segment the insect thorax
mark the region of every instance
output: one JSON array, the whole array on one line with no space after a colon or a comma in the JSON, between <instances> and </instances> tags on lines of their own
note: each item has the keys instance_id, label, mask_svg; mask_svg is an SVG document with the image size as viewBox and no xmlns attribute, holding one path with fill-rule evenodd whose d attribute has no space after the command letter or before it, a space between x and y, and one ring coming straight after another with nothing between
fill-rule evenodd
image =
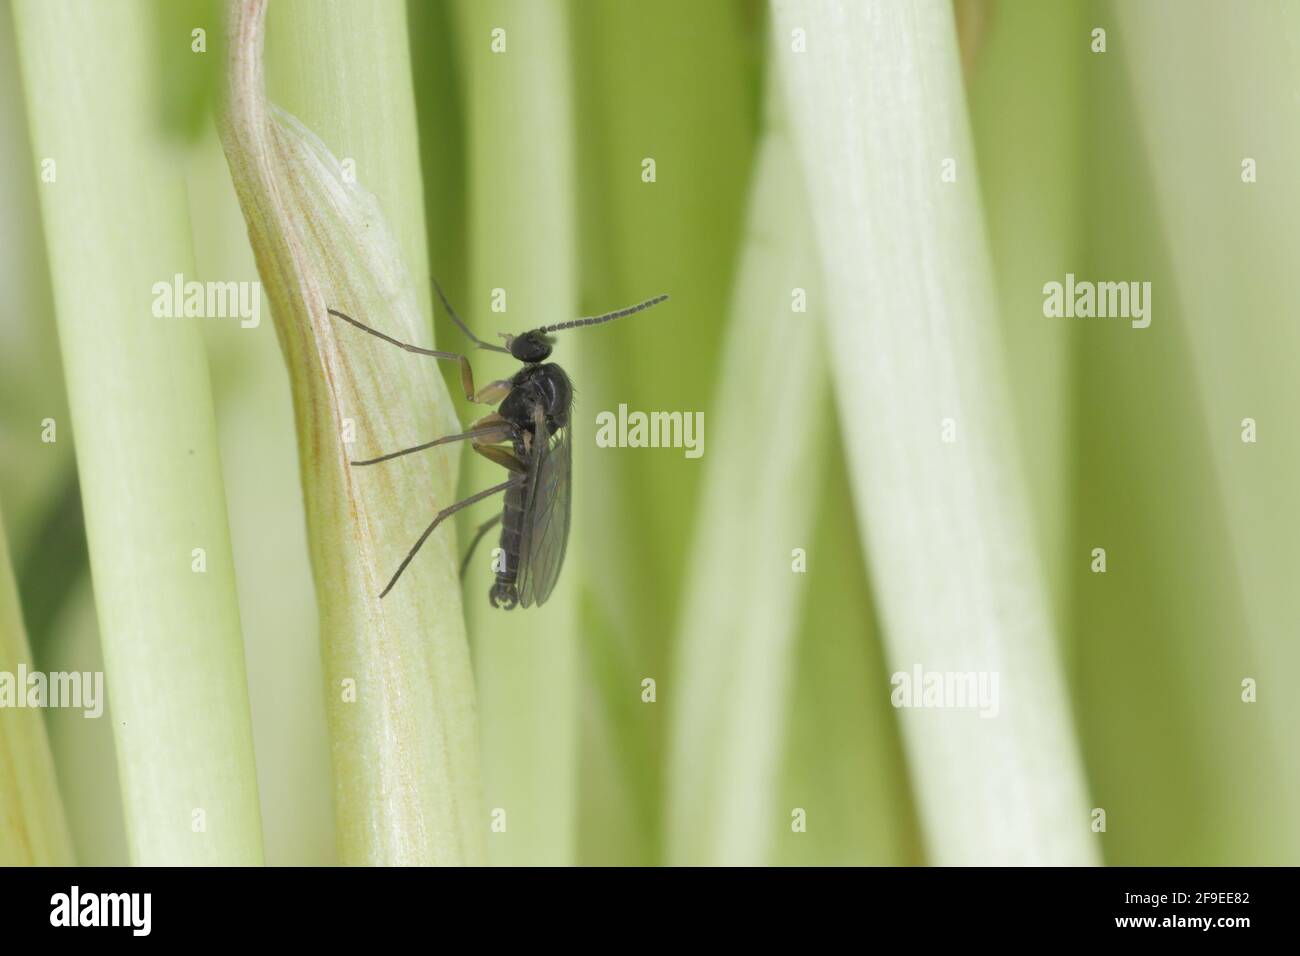
<instances>
[{"instance_id":1,"label":"insect thorax","mask_svg":"<svg viewBox=\"0 0 1300 956\"><path fill-rule=\"evenodd\" d=\"M568 425L572 398L572 387L567 375L559 365L552 363L524 365L511 380L512 390L499 406L498 414L522 429L531 430L534 420L534 409L540 406L545 414L548 432L552 433Z\"/></svg>"}]
</instances>

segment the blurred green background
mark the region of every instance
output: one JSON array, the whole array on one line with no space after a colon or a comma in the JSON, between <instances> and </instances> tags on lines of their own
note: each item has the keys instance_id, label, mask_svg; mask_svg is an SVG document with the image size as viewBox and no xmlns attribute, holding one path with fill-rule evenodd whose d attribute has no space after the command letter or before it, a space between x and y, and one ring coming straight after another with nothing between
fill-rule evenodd
<instances>
[{"instance_id":1,"label":"blurred green background","mask_svg":"<svg viewBox=\"0 0 1300 956\"><path fill-rule=\"evenodd\" d=\"M968 97L1015 420L1091 805L1108 810L1098 852L1108 865L1300 863L1300 757L1294 744L1300 625L1300 438L1290 423L1300 402L1292 276L1299 218L1300 3L1111 3L958 2ZM573 784L548 803L559 838L527 859L494 854L495 861L640 865L693 860L672 837L671 811L674 666L693 632L687 574L704 525L700 496L730 432L763 435L772 414L763 402L738 410L719 397L742 254L768 70L766 5L755 0L581 0L555 5L567 34L565 127L528 124L526 137L493 124L531 107L510 97L521 85L483 79L484 23L529 18L528 0L484 4L410 0L407 13L431 272L481 335L564 319L544 300L519 297L508 322L489 311L489 293L555 231L571 230L574 314L591 314L671 291L663 311L565 339L555 357L573 370L579 396L574 540L565 574L573 618L488 617L488 574L470 572L465 597L479 681L486 797L521 785L510 697L483 663L554 626L574 635L572 687L551 685L571 714ZM781 864L917 864L932 858L914 808L910 768L899 735L843 450L855 423L838 419L824 387L780 378L762 383L765 403L797 406L796 428L826 428L799 467L810 513L807 541L764 538L772 516L754 512L751 544L788 563L792 546L808 549L809 572L797 577L783 698L763 704L777 719L772 798L782 812L756 859ZM205 324L237 574L268 864L335 862L321 670L287 381L270 319L253 331L219 322ZM32 653L41 670L99 669L97 626L37 190L9 3L0 13L0 498ZM200 22L219 37L219 4L158 3L158 117L187 181L197 278L256 279L243 222L210 120L220 59L176 55L175 33ZM46 720L79 863L127 863L110 723L56 710ZM1072 271L1081 278L1146 279L1155 286L1153 326L1043 318L1041 286ZM594 413L623 403L641 409L705 412L705 456L690 461L677 449L594 449ZM510 193L548 161L551 135L566 141L570 223L510 222ZM773 598L718 572L737 608ZM463 461L462 492L485 487L491 471ZM441 348L460 348L460 335L439 313L434 334ZM804 807L817 825L793 834L785 807ZM460 540L492 512L489 504L462 514ZM506 374L508 364L477 356L479 378ZM61 423L57 444L38 441L44 418ZM1090 573L1092 548L1108 550L1107 574ZM1258 160L1258 182L1242 183L1242 158ZM1258 703L1240 701L1242 679L1258 681ZM1108 30L1107 53L1090 51L1094 27ZM274 54L275 0L271 16L271 99L277 100ZM1258 422L1258 443L1241 442L1244 417ZM645 677L659 683L653 706L640 698ZM656 159L657 182L641 180L646 156Z\"/></svg>"}]
</instances>

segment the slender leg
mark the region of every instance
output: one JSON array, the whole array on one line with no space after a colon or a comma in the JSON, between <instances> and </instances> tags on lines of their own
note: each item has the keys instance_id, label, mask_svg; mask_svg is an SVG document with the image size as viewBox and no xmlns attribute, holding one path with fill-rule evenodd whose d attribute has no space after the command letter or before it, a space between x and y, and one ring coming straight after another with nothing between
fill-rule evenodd
<instances>
[{"instance_id":1,"label":"slender leg","mask_svg":"<svg viewBox=\"0 0 1300 956\"><path fill-rule=\"evenodd\" d=\"M472 556L477 546L484 536L496 525L501 522L503 515L499 513L490 519L482 524L477 530L474 537L471 542L463 560L460 570L460 576L463 578Z\"/></svg>"},{"instance_id":2,"label":"slender leg","mask_svg":"<svg viewBox=\"0 0 1300 956\"><path fill-rule=\"evenodd\" d=\"M506 481L469 497L440 511L417 540L401 563L383 591L379 595L380 600L388 594L418 551L440 523L453 514L492 495L502 492L526 480L526 476L516 474Z\"/></svg>"},{"instance_id":3,"label":"slender leg","mask_svg":"<svg viewBox=\"0 0 1300 956\"><path fill-rule=\"evenodd\" d=\"M409 352L439 359L459 362L460 366L462 385L467 401L493 404L501 398L492 399L498 390L496 387L504 383L494 382L484 387L483 392L489 397L480 400L474 386L473 373L467 357L464 354L427 349L397 340L343 313L333 309L327 309L328 313L382 340Z\"/></svg>"},{"instance_id":4,"label":"slender leg","mask_svg":"<svg viewBox=\"0 0 1300 956\"><path fill-rule=\"evenodd\" d=\"M350 461L352 466L366 466L379 463L441 445L463 440L494 442L503 441L511 437L514 431L513 427L502 420L497 423L489 424L478 423L468 431L463 433L444 437L367 460Z\"/></svg>"}]
</instances>

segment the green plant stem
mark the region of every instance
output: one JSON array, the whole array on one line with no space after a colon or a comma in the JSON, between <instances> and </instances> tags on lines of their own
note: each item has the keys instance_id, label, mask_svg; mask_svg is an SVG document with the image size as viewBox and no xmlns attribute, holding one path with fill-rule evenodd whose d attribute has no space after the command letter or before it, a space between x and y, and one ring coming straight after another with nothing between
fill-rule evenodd
<instances>
[{"instance_id":1,"label":"green plant stem","mask_svg":"<svg viewBox=\"0 0 1300 956\"><path fill-rule=\"evenodd\" d=\"M775 34L793 129L805 172L829 298L827 330L840 415L852 428L848 451L860 531L870 562L892 670L997 675L998 715L986 719L976 710L898 710L929 854L939 864L1092 863L1097 858L1080 764L1056 659L1057 649L1024 493L996 329L995 304L964 102L951 4L936 0L910 3L774 0ZM942 181L945 159L955 159L956 182ZM795 29L804 31L807 50L796 50Z\"/></svg>"},{"instance_id":2,"label":"green plant stem","mask_svg":"<svg viewBox=\"0 0 1300 956\"><path fill-rule=\"evenodd\" d=\"M752 6L691 0L659 0L654 4L606 0L571 2L572 49L580 121L576 154L581 212L581 309L591 314L664 291L673 299L632 321L571 338L584 361L580 398L589 435L599 410L679 410L711 414L720 348L743 228L758 120L761 31ZM601 449L574 464L585 524L582 557L589 583L583 602L584 642L600 687L599 720L583 721L581 860L585 863L661 863L665 848L662 813L669 714L666 697L653 706L641 703L641 680L663 680L671 673L673 644L682 614L683 555L692 537L704 459L685 461L676 450ZM646 158L656 162L656 181L646 181Z\"/></svg>"},{"instance_id":3,"label":"green plant stem","mask_svg":"<svg viewBox=\"0 0 1300 956\"><path fill-rule=\"evenodd\" d=\"M113 731L112 700L107 701L102 719L88 720L75 708L57 708L46 714L46 728L77 864L86 867L130 865ZM102 644L97 624L95 602L90 574L87 568L70 588L41 650L40 667L49 672L103 672Z\"/></svg>"},{"instance_id":4,"label":"green plant stem","mask_svg":"<svg viewBox=\"0 0 1300 956\"><path fill-rule=\"evenodd\" d=\"M267 866L336 864L332 776L318 620L306 532L292 399L273 322L265 318L256 330L218 321L203 324L212 380L245 647ZM214 127L192 148L187 166L187 191L195 244L196 276L201 281L257 281L258 276L245 222ZM219 4L213 22L219 32L222 12Z\"/></svg>"},{"instance_id":5,"label":"green plant stem","mask_svg":"<svg viewBox=\"0 0 1300 956\"><path fill-rule=\"evenodd\" d=\"M17 698L0 709L0 866L35 865L70 865L74 862L72 844L62 805L41 709L16 706ZM29 673L34 670L9 557L4 525L0 520L0 674L15 682L14 693L26 696L27 686L17 684L20 668Z\"/></svg>"},{"instance_id":6,"label":"green plant stem","mask_svg":"<svg viewBox=\"0 0 1300 956\"><path fill-rule=\"evenodd\" d=\"M715 412L709 419L710 440L699 525L688 571L674 679L662 687L673 711L668 834L670 863L700 865L758 865L768 862L775 837L788 825L790 809L776 806L795 663L796 625L808 577L795 569L811 546L815 497L806 486L807 462L822 459L829 422L817 414L826 396L826 373L817 315L794 311L795 289L812 298L814 314L824 304L798 159L776 108L768 130L760 142L750 216L726 341ZM800 401L768 404L773 380L796 382ZM768 406L763 427L754 427L753 409Z\"/></svg>"},{"instance_id":7,"label":"green plant stem","mask_svg":"<svg viewBox=\"0 0 1300 956\"><path fill-rule=\"evenodd\" d=\"M20 561L43 530L43 524L58 505L59 494L75 479L71 442L43 443L40 455L28 454L31 431L48 418L64 422L68 420L66 391L63 380L40 214L38 176L12 175L0 179L0 242L7 251L0 258L0 312L14 319L0 331L0 347L5 357L0 375L0 497L6 504L11 545ZM0 169L29 169L32 156L12 17L3 15L0 24ZM29 603L26 624L30 630L40 625ZM60 582L50 581L50 590L57 594Z\"/></svg>"},{"instance_id":8,"label":"green plant stem","mask_svg":"<svg viewBox=\"0 0 1300 956\"><path fill-rule=\"evenodd\" d=\"M1194 397L1180 406L1199 423L1197 443L1205 443L1209 468L1191 468L1180 458L1178 474L1208 475L1209 501L1171 518L1183 526L1196 513L1195 531L1216 532L1220 512L1225 540L1207 534L1206 554L1217 572L1196 562L1224 599L1226 628L1207 628L1203 652L1177 641L1185 681L1206 688L1189 703L1203 726L1194 748L1221 754L1213 769L1211 819L1227 818L1208 854L1214 864L1293 865L1300 855L1300 767L1293 737L1300 718L1300 696L1267 691L1268 677L1300 674L1300 645L1294 637L1300 602L1294 571L1300 563L1300 512L1286 504L1300 480L1300 454L1290 424L1300 400L1295 358L1300 352L1300 332L1292 316L1300 187L1293 174L1300 136L1294 122L1296 77L1300 70L1300 10L1293 4L1245 4L1234 7L1230 20L1219 3L1158 1L1139 4L1108 3L1111 52L1089 57L1098 66L1114 56L1122 66L1134 114L1135 167L1149 163L1148 186L1169 265L1166 282L1144 270L1140 278L1152 281L1152 320L1133 347L1172 352L1184 338L1188 364L1175 374L1196 384ZM1208 599L1187 582L1193 571L1181 569L1171 583L1181 604L1192 591L1196 629L1209 615ZM1257 702L1243 701L1243 679L1258 683ZM1161 448L1167 448L1174 428L1160 425ZM1094 239L1099 249L1110 250L1112 237L1103 233ZM1245 440L1246 418L1254 423L1254 441ZM1175 96L1166 78L1179 77Z\"/></svg>"},{"instance_id":9,"label":"green plant stem","mask_svg":"<svg viewBox=\"0 0 1300 956\"><path fill-rule=\"evenodd\" d=\"M89 4L57 1L17 3L14 7L37 173L46 158L56 162L56 180L42 183L40 191L79 469L132 860L139 865L260 864L261 834L242 645L207 370L196 321L153 316L153 285L192 268L182 177L166 157L155 123L151 6L144 2Z\"/></svg>"},{"instance_id":10,"label":"green plant stem","mask_svg":"<svg viewBox=\"0 0 1300 956\"><path fill-rule=\"evenodd\" d=\"M452 522L431 536L386 599L378 598L400 561L437 512L454 501L456 455L443 447L369 468L352 468L349 461L407 447L460 430L434 360L395 348L331 316L326 309L338 309L401 340L429 347L428 289L408 272L408 261L422 277L426 266L404 9L398 3L364 7L346 3L277 5L278 67L288 101L328 137L338 156L297 118L269 106L262 72L266 2L232 0L228 7L229 73L221 135L265 290L270 300L290 379L325 666L326 704L333 746L336 828L340 859L351 864L461 864L481 862L487 821L482 812L473 682L465 638ZM376 196L360 184L375 183Z\"/></svg>"},{"instance_id":11,"label":"green plant stem","mask_svg":"<svg viewBox=\"0 0 1300 956\"><path fill-rule=\"evenodd\" d=\"M577 315L572 96L568 66L568 8L561 0L541 0L525 4L475 1L458 6L465 77L472 277L465 309L479 336L493 340L497 331L514 331ZM487 604L494 539L483 543L466 577L481 706L485 794L489 809L505 811L506 831L491 833L488 858L497 865L569 865L576 861L578 708L579 704L577 602L581 584L585 492L578 488L564 574L545 607L507 614ZM575 471L594 446L589 426L595 410L579 405L573 420ZM467 493L500 481L500 468L471 456L462 488ZM572 335L561 335L554 357L582 388L583 370ZM466 526L476 526L501 505L497 500L466 517ZM494 287L506 291L506 312L498 315L489 308ZM504 29L506 52L492 53L492 29ZM504 363L481 352L483 367ZM508 366L490 376L510 374Z\"/></svg>"},{"instance_id":12,"label":"green plant stem","mask_svg":"<svg viewBox=\"0 0 1300 956\"><path fill-rule=\"evenodd\" d=\"M996 280L1008 380L1019 433L1030 437L1024 444L1024 468L1046 575L1060 619L1065 617L1067 582L1077 563L1070 551L1072 436L1071 403L1071 345L1075 325L1041 320L1042 283L1079 269L1083 247L1083 141L1086 127L1077 121L1084 104L1082 59L1090 54L1077 37L1088 32L1078 0L1063 3L1017 5L1014 15L990 16L975 59L974 77L969 82L971 119Z\"/></svg>"},{"instance_id":13,"label":"green plant stem","mask_svg":"<svg viewBox=\"0 0 1300 956\"><path fill-rule=\"evenodd\" d=\"M905 866L922 865L921 838L895 713L886 695L863 690L887 686L889 680L870 582L851 509L851 484L844 457L843 426L834 429L818 467L806 471L818 478L801 489L803 494L817 496L817 511L799 627L795 684L791 698L777 840L771 862L776 865ZM792 808L804 809L806 829L792 827ZM827 419L835 420L829 388L823 405Z\"/></svg>"}]
</instances>

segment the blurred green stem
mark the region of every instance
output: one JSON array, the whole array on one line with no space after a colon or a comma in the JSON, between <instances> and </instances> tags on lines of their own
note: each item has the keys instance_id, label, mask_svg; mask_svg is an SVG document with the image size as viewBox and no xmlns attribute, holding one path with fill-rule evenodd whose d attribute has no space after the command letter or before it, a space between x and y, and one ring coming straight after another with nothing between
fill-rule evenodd
<instances>
[{"instance_id":1,"label":"blurred green stem","mask_svg":"<svg viewBox=\"0 0 1300 956\"><path fill-rule=\"evenodd\" d=\"M583 360L579 400L590 455L575 460L576 515L581 521L584 645L603 703L584 724L581 801L581 859L591 863L661 863L665 849L662 797L665 785L669 697L652 706L642 701L641 680L666 680L682 612L683 555L692 538L705 458L687 461L674 452L591 448L596 413L619 408L712 412L717 370L743 230L760 104L761 20L752 4L659 0L654 4L606 0L575 0L571 5L572 54L579 116L575 158L581 219L581 309L594 313L666 291L673 299L648 314L567 339Z\"/></svg>"},{"instance_id":2,"label":"blurred green stem","mask_svg":"<svg viewBox=\"0 0 1300 956\"><path fill-rule=\"evenodd\" d=\"M827 330L840 413L852 436L847 448L860 531L871 565L891 668L903 683L917 672L973 675L994 690L994 709L898 709L930 858L939 864L1093 863L1098 852L1089 829L1087 798L1056 656L1057 648L1025 497L996 329L995 302L964 100L951 2L927 0L912 3L774 0L777 58L807 182L829 299Z\"/></svg>"},{"instance_id":3,"label":"blurred green stem","mask_svg":"<svg viewBox=\"0 0 1300 956\"><path fill-rule=\"evenodd\" d=\"M41 708L18 707L17 698L6 701L0 711L0 866L35 865L72 865L73 859L72 845L63 810ZM0 680L13 681L13 693L26 696L27 686L18 683L19 667L30 673L34 667L24 628L3 524L0 520Z\"/></svg>"},{"instance_id":4,"label":"blurred green stem","mask_svg":"<svg viewBox=\"0 0 1300 956\"><path fill-rule=\"evenodd\" d=\"M1082 64L1088 48L1077 40L1085 22L1078 0L1061 3L1016 5L1014 15L999 16L985 0L966 5L987 19L970 88L970 111L993 261L1012 409L1024 441L1024 464L1035 527L1058 620L1065 619L1070 573L1078 567L1070 552L1071 480L1075 440L1071 416L1072 336L1078 328L1067 322L1043 321L1041 288L1046 278L1079 271L1084 219L1082 205L1085 125L1077 121L1085 102Z\"/></svg>"},{"instance_id":5,"label":"blurred green stem","mask_svg":"<svg viewBox=\"0 0 1300 956\"><path fill-rule=\"evenodd\" d=\"M748 224L727 336L709 447L699 524L687 574L674 680L664 690L673 707L668 810L668 860L675 864L756 865L768 862L775 837L789 825L788 810L776 806L793 679L796 625L808 577L796 569L807 564L816 498L806 484L808 461L821 461L830 424L819 414L826 397L826 373L816 312L824 308L812 233L799 165L780 111L777 87L766 133L760 142ZM800 401L771 404L762 427L754 427L753 409L765 405L775 380L795 382Z\"/></svg>"},{"instance_id":6,"label":"blurred green stem","mask_svg":"<svg viewBox=\"0 0 1300 956\"><path fill-rule=\"evenodd\" d=\"M458 6L467 103L465 110L470 172L471 291L463 310L479 336L492 341L497 331L515 331L577 316L572 90L568 67L568 8L562 0L537 0L525 4L476 1ZM509 865L565 865L575 863L577 814L578 644L576 603L580 588L582 491L575 493L575 528L570 534L564 574L545 608L505 613L487 605L494 536L483 544L466 576L481 705L485 795L491 811L505 810L505 831L490 834L490 861ZM471 456L462 490L467 493L500 481L500 468ZM586 426L595 410L582 409L573 415L575 471L593 443ZM571 335L561 335L556 357L579 384L584 380ZM468 516L466 524L479 525L501 502L495 501ZM493 289L504 290L504 314L490 310ZM484 365L503 361L478 352Z\"/></svg>"},{"instance_id":7,"label":"blurred green stem","mask_svg":"<svg viewBox=\"0 0 1300 956\"><path fill-rule=\"evenodd\" d=\"M1150 165L1150 190L1167 245L1171 281L1155 284L1152 326L1139 332L1169 351L1176 330L1186 337L1196 395L1187 414L1199 419L1211 457L1207 480L1226 519L1228 545L1216 583L1223 594L1239 589L1242 601L1229 633L1213 633L1214 647L1195 661L1223 661L1208 673L1214 696L1198 712L1224 711L1197 743L1229 751L1259 788L1246 804L1240 785L1226 787L1234 821L1261 828L1229 842L1224 861L1294 863L1300 856L1300 768L1293 736L1300 721L1300 697L1292 691L1300 668L1300 643L1295 636L1300 600L1294 577L1300 564L1300 511L1286 503L1300 481L1300 451L1291 422L1300 399L1295 357L1300 354L1300 327L1293 321L1297 226L1300 216L1300 184L1292 172L1300 147L1296 94L1300 63L1300 7L1293 3L1235 5L1229 17L1224 6L1207 0L1110 4L1115 29L1126 41L1114 44L1125 69L1139 133L1137 154ZM1244 705L1241 682L1258 681L1259 702ZM1239 776L1219 766L1225 784ZM1197 619L1203 619L1204 595L1198 595ZM1247 855L1258 842L1261 856ZM1280 681L1268 690L1269 675Z\"/></svg>"},{"instance_id":8,"label":"blurred green stem","mask_svg":"<svg viewBox=\"0 0 1300 956\"><path fill-rule=\"evenodd\" d=\"M150 3L22 2L14 5L37 175L47 173L40 190L77 454L132 859L137 865L261 864L261 833L242 644L207 369L197 321L155 315L154 285L193 270L182 176L171 164L157 128Z\"/></svg>"}]
</instances>

